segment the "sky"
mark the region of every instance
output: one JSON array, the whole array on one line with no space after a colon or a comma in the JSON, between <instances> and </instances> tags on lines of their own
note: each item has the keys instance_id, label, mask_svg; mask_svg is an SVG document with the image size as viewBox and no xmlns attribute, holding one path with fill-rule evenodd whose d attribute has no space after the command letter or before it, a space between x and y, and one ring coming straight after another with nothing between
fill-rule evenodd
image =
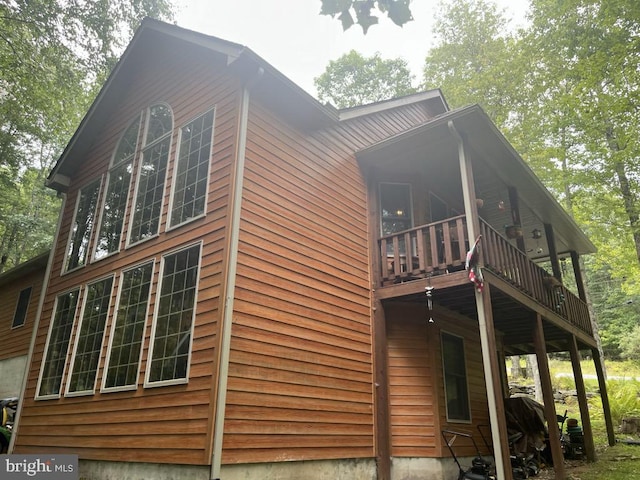
<instances>
[{"instance_id":1,"label":"sky","mask_svg":"<svg viewBox=\"0 0 640 480\"><path fill-rule=\"evenodd\" d=\"M177 0L178 12L176 21L179 26L241 44L249 48L309 93L316 96L313 80L323 73L330 60L334 60L353 49L366 56L370 56L378 52L385 59L402 57L406 60L415 78L415 85L420 81L425 56L434 40L431 31L434 13L438 0L412 0L411 7L414 20L400 28L385 17L380 17L380 23L371 27L365 36L357 24L344 32L339 20L320 14L321 0ZM496 0L499 6L506 9L507 18L514 18L513 25L521 24L529 0Z\"/></svg>"}]
</instances>

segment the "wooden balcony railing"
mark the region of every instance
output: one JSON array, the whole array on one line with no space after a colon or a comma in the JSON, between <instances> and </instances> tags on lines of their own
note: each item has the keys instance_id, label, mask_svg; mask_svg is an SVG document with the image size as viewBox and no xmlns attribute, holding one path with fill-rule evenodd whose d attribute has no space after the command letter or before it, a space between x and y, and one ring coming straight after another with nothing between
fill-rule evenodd
<instances>
[{"instance_id":1,"label":"wooden balcony railing","mask_svg":"<svg viewBox=\"0 0 640 480\"><path fill-rule=\"evenodd\" d=\"M467 240L466 219L464 215L417 227L380 238L379 243L381 282L382 286L442 274L464 269L467 250L469 246ZM532 261L502 235L485 222L480 220L480 232L483 237L481 244L484 267L504 279L523 292L559 315L584 332L593 335L587 305L559 282L555 282L550 274Z\"/></svg>"}]
</instances>

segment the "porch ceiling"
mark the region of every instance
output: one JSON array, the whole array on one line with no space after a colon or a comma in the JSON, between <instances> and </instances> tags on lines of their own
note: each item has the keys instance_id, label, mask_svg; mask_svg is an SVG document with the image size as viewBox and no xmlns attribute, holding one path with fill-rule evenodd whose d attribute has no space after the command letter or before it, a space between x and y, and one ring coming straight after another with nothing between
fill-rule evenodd
<instances>
[{"instance_id":1,"label":"porch ceiling","mask_svg":"<svg viewBox=\"0 0 640 480\"><path fill-rule=\"evenodd\" d=\"M485 200L485 205L497 205L499 200L507 194L507 187L515 188L518 192L522 224L526 233L536 228L544 232L544 224L550 224L554 229L557 252L562 255L574 250L580 254L595 253L595 247L572 219L544 186L480 107L474 105L443 114L422 125L373 145L358 152L357 158L363 168L375 167L379 171L386 169L395 172L426 172L430 176L434 175L455 193L462 195L456 140L448 126L451 121L465 141L473 163L475 185L477 196ZM481 211L480 215L491 224L498 224L485 216L490 215L489 211ZM527 245L529 250L539 246L546 247L545 241L542 245Z\"/></svg>"},{"instance_id":2,"label":"porch ceiling","mask_svg":"<svg viewBox=\"0 0 640 480\"><path fill-rule=\"evenodd\" d=\"M524 303L513 296L512 287L506 283L494 278L490 287L493 318L496 335L501 337L507 355L533 354L535 351L533 334L536 320L536 310L542 307L532 300L524 299ZM432 299L434 304L433 319L437 324L439 309L444 309L478 321L474 286L468 281L466 272L462 271L439 277L433 277L424 282L434 287ZM549 310L543 316L544 334L548 352L557 352L568 351L568 343L572 334L576 334L579 350L590 350L596 343L583 332L578 331L567 322ZM426 305L426 297L423 288L414 288L413 292L401 297L388 298L387 302L408 302ZM425 322L427 321L425 309ZM379 288L378 293L382 293Z\"/></svg>"}]
</instances>

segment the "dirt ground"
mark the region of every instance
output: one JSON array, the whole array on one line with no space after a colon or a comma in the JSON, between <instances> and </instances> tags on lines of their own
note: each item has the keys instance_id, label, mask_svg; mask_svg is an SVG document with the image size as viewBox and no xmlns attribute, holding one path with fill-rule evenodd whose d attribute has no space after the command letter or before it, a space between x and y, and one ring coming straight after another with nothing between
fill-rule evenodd
<instances>
[{"instance_id":1,"label":"dirt ground","mask_svg":"<svg viewBox=\"0 0 640 480\"><path fill-rule=\"evenodd\" d=\"M585 468L588 468L588 463L584 460L565 460L565 471L567 474L568 478L572 478L572 473L577 473ZM553 466L547 466L540 470L539 474L530 478L533 480L556 480L555 471Z\"/></svg>"}]
</instances>

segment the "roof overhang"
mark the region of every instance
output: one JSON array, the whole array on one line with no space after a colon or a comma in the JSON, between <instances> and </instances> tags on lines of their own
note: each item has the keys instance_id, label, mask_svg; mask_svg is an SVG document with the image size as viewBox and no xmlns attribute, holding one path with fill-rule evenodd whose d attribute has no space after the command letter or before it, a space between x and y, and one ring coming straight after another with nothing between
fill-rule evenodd
<instances>
[{"instance_id":1,"label":"roof overhang","mask_svg":"<svg viewBox=\"0 0 640 480\"><path fill-rule=\"evenodd\" d=\"M143 59L152 55L161 56L171 47L187 48L194 55L204 53L204 61L219 62L231 74L239 77L239 85L244 85L259 76L259 80L252 86L252 94L259 98L271 109L281 114L284 119L301 128L312 129L325 127L338 121L338 110L331 106L322 104L245 46L155 20L145 19L106 81L48 177L46 185L58 191L65 191L69 184L68 180L84 160L96 136L102 129L117 107L123 92L127 90Z\"/></svg>"},{"instance_id":2,"label":"roof overhang","mask_svg":"<svg viewBox=\"0 0 640 480\"><path fill-rule=\"evenodd\" d=\"M570 249L580 254L594 253L596 248L565 210L556 200L493 123L479 105L473 105L445 113L421 125L400 134L391 137L357 152L357 159L362 167L377 166L383 165L392 159L396 162L406 156L403 152L413 152L426 151L435 145L444 143L455 145L457 141L449 126L449 121L453 124L464 140L468 148L484 162L496 177L506 185L517 189L520 200L543 222L552 225L554 231ZM440 161L451 161L444 158Z\"/></svg>"}]
</instances>

